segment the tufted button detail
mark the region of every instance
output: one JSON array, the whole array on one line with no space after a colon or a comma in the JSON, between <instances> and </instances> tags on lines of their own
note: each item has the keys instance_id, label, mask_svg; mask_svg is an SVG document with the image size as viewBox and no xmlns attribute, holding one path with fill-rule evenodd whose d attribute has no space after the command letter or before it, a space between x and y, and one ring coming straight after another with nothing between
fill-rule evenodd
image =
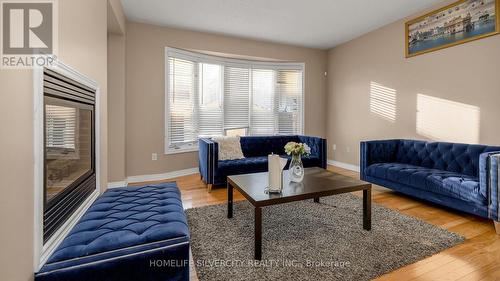
<instances>
[{"instance_id":1,"label":"tufted button detail","mask_svg":"<svg viewBox=\"0 0 500 281\"><path fill-rule=\"evenodd\" d=\"M107 191L96 200L55 251L49 259L49 263L90 255L163 240L182 237L189 238L189 232L186 217L183 209L180 194L175 182L156 185L150 185L138 187L129 187L112 189Z\"/></svg>"},{"instance_id":2,"label":"tufted button detail","mask_svg":"<svg viewBox=\"0 0 500 281\"><path fill-rule=\"evenodd\" d=\"M450 143L438 142L430 142L410 140L401 140L398 145L396 153L396 162L404 164L409 164L422 167L458 173L473 177L478 177L479 161L479 154L490 151L495 151L499 147Z\"/></svg>"}]
</instances>

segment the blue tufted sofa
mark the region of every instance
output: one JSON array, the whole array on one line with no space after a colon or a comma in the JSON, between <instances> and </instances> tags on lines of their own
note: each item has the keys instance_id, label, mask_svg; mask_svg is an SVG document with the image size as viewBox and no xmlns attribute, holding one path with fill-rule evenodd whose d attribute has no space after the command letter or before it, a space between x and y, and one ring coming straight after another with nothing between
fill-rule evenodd
<instances>
[{"instance_id":1,"label":"blue tufted sofa","mask_svg":"<svg viewBox=\"0 0 500 281\"><path fill-rule=\"evenodd\" d=\"M227 176L231 175L262 172L267 171L267 156L272 153L288 157L284 151L284 146L291 141L305 143L311 148L311 156L302 158L304 167L319 167L326 168L327 162L327 151L326 140L318 137L293 135L289 136L255 136L241 137L240 142L245 159L230 160L218 161L218 144L209 138L200 138L199 143L199 169L202 179L208 186L210 192L212 185L225 185Z\"/></svg>"},{"instance_id":2,"label":"blue tufted sofa","mask_svg":"<svg viewBox=\"0 0 500 281\"><path fill-rule=\"evenodd\" d=\"M361 166L361 179L379 185L438 204L494 220L497 226L499 221L498 164L500 153L500 147L439 142L430 142L411 140L396 140L371 141L361 142Z\"/></svg>"},{"instance_id":3,"label":"blue tufted sofa","mask_svg":"<svg viewBox=\"0 0 500 281\"><path fill-rule=\"evenodd\" d=\"M35 281L48 281L63 280L68 281L109 280L189 280L189 231L180 196L180 192L175 183L162 184L137 187L127 187L108 190L96 200L49 258L47 262L35 276Z\"/></svg>"}]
</instances>

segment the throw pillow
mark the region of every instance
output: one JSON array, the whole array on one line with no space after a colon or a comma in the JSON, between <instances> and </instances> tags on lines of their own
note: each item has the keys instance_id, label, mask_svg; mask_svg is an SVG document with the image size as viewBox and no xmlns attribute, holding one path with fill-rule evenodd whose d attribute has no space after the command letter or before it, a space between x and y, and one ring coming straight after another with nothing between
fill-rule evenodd
<instances>
[{"instance_id":1,"label":"throw pillow","mask_svg":"<svg viewBox=\"0 0 500 281\"><path fill-rule=\"evenodd\" d=\"M240 159L244 158L244 156L241 148L240 137L232 137L223 136L219 137L213 137L212 140L218 143L218 160L229 160Z\"/></svg>"}]
</instances>

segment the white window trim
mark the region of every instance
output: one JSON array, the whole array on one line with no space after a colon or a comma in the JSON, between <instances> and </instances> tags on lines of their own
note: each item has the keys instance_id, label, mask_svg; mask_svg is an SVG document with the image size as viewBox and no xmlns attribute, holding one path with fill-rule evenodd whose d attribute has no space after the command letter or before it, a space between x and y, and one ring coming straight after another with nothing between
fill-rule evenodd
<instances>
[{"instance_id":1,"label":"white window trim","mask_svg":"<svg viewBox=\"0 0 500 281\"><path fill-rule=\"evenodd\" d=\"M100 193L100 180L101 176L100 161L100 96L99 85L93 80L58 60L55 66L48 68L95 90L95 155L96 189L51 237L46 243L43 243L43 208L44 192L43 188L44 152L43 140L44 134L43 130L44 126L43 122L44 103L43 82L44 72L42 67L36 67L33 71L34 114L34 237L34 261L33 259L34 272L38 272L50 256L85 212L96 199Z\"/></svg>"},{"instance_id":2,"label":"white window trim","mask_svg":"<svg viewBox=\"0 0 500 281\"><path fill-rule=\"evenodd\" d=\"M174 150L170 149L168 141L170 117L168 96L169 86L169 55L174 53L176 58L191 60L195 58L206 63L220 64L224 66L241 66L253 68L263 68L275 70L302 70L302 107L300 119L301 126L300 130L300 134L304 134L305 108L306 103L305 80L306 71L305 63L301 62L259 61L236 59L204 54L171 47L165 47L165 90L164 94L165 100L164 109L164 119L165 123L164 130L164 154L168 155L198 151L198 145L194 145L193 147ZM251 124L251 116L249 116L249 125L248 132L250 132ZM249 106L251 106L251 98L250 100Z\"/></svg>"}]
</instances>

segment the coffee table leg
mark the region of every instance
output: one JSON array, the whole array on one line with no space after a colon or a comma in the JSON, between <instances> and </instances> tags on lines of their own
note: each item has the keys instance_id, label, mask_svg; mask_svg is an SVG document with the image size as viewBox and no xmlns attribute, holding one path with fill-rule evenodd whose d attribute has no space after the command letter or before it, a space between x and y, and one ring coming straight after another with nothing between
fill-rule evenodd
<instances>
[{"instance_id":1,"label":"coffee table leg","mask_svg":"<svg viewBox=\"0 0 500 281\"><path fill-rule=\"evenodd\" d=\"M317 203L321 202L320 201L320 199L321 198L318 197L314 198L314 202Z\"/></svg>"},{"instance_id":2,"label":"coffee table leg","mask_svg":"<svg viewBox=\"0 0 500 281\"><path fill-rule=\"evenodd\" d=\"M228 211L227 216L228 218L232 218L233 216L233 188L232 186L228 181L227 186L227 196L228 200L227 205L228 203L227 210Z\"/></svg>"},{"instance_id":3,"label":"coffee table leg","mask_svg":"<svg viewBox=\"0 0 500 281\"><path fill-rule=\"evenodd\" d=\"M371 230L371 188L368 189L364 190L363 191L363 228L366 230Z\"/></svg>"},{"instance_id":4,"label":"coffee table leg","mask_svg":"<svg viewBox=\"0 0 500 281\"><path fill-rule=\"evenodd\" d=\"M255 207L255 219L254 217L255 224L254 228L255 234L254 240L255 246L254 244L255 250L255 260L261 260L262 256L262 212L261 207Z\"/></svg>"}]
</instances>

